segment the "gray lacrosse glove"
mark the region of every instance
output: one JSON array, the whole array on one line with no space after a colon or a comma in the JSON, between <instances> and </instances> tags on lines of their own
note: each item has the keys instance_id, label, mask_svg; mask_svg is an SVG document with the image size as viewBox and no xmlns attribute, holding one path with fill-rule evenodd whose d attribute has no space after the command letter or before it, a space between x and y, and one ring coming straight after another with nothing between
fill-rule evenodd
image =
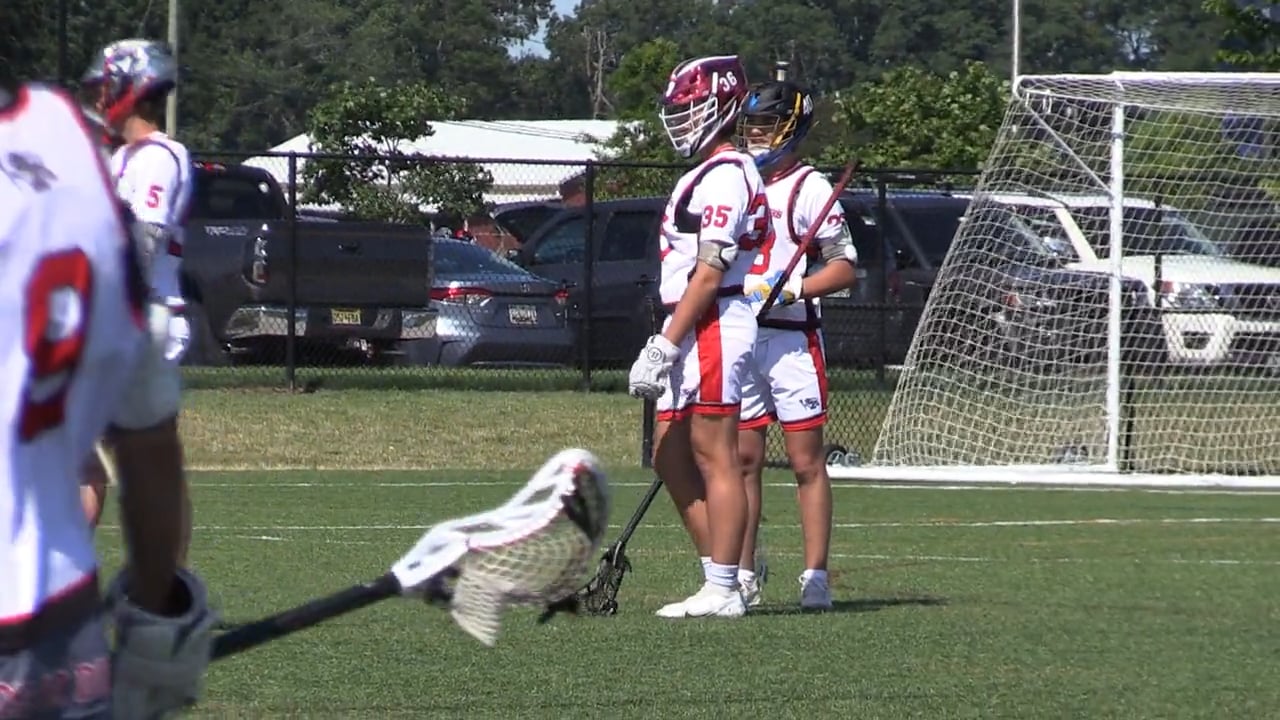
<instances>
[{"instance_id":1,"label":"gray lacrosse glove","mask_svg":"<svg viewBox=\"0 0 1280 720\"><path fill-rule=\"evenodd\" d=\"M114 623L116 640L113 652L112 715L117 718L137 718L147 720L169 717L197 700L202 691L204 675L210 660L213 631L218 620L217 614L208 608L206 586L196 575L186 570L179 570L178 579L184 586L190 603L181 615L171 617L153 614L133 605L124 591L124 573L117 575L108 593L107 602Z\"/></svg>"}]
</instances>

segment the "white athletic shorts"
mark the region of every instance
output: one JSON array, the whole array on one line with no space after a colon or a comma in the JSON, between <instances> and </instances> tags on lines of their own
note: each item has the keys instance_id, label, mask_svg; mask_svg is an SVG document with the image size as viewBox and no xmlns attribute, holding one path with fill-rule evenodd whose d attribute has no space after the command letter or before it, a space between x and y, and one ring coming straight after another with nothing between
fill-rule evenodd
<instances>
[{"instance_id":1,"label":"white athletic shorts","mask_svg":"<svg viewBox=\"0 0 1280 720\"><path fill-rule=\"evenodd\" d=\"M740 429L759 429L777 420L785 431L801 431L823 426L827 420L828 394L823 340L820 330L802 330L760 328L753 354L750 359L742 392Z\"/></svg>"},{"instance_id":2,"label":"white athletic shorts","mask_svg":"<svg viewBox=\"0 0 1280 720\"><path fill-rule=\"evenodd\" d=\"M719 298L680 345L681 359L674 364L668 379L668 385L656 402L657 421L681 420L691 414L734 415L740 411L742 396L742 389L750 356L755 345L758 328L755 316L745 297L738 295Z\"/></svg>"}]
</instances>

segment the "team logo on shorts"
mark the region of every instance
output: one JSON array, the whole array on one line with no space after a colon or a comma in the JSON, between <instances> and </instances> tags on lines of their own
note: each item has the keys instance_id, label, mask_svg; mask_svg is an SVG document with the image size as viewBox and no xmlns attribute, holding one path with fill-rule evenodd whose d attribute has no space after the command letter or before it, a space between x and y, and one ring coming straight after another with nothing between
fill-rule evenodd
<instances>
[{"instance_id":1,"label":"team logo on shorts","mask_svg":"<svg viewBox=\"0 0 1280 720\"><path fill-rule=\"evenodd\" d=\"M800 401L800 403L806 410L816 410L820 408L820 401L816 398L805 398Z\"/></svg>"}]
</instances>

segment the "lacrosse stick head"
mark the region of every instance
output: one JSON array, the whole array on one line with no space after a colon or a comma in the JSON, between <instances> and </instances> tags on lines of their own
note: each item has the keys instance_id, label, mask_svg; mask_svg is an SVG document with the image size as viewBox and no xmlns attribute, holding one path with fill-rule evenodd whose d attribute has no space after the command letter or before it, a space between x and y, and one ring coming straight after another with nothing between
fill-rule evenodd
<instances>
[{"instance_id":1,"label":"lacrosse stick head","mask_svg":"<svg viewBox=\"0 0 1280 720\"><path fill-rule=\"evenodd\" d=\"M631 570L631 565L620 546L616 544L609 548L599 562L596 573L585 586L578 591L578 598L582 609L587 615L607 616L616 614L618 609L617 598L624 575Z\"/></svg>"},{"instance_id":2,"label":"lacrosse stick head","mask_svg":"<svg viewBox=\"0 0 1280 720\"><path fill-rule=\"evenodd\" d=\"M553 456L511 499L496 509L435 525L393 569L405 594L437 595L443 572L457 573L450 600L451 614L458 625L486 645L495 644L504 610L518 606L552 606L574 595L599 548L607 525L611 499L607 480L594 454L582 449L566 449Z\"/></svg>"}]
</instances>

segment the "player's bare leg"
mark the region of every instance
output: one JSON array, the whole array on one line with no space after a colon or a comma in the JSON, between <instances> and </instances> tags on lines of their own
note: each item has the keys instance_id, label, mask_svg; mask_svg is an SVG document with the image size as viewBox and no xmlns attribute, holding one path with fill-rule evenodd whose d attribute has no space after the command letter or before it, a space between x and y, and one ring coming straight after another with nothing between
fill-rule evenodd
<instances>
[{"instance_id":1,"label":"player's bare leg","mask_svg":"<svg viewBox=\"0 0 1280 720\"><path fill-rule=\"evenodd\" d=\"M100 521L104 507L107 488L110 482L110 477L101 459L99 449L90 456L81 472L81 502L87 520L92 528L96 529Z\"/></svg>"},{"instance_id":2,"label":"player's bare leg","mask_svg":"<svg viewBox=\"0 0 1280 720\"><path fill-rule=\"evenodd\" d=\"M702 505L710 560L705 563L705 583L697 593L683 601L664 606L657 613L663 617L738 617L745 613L746 607L738 588L738 559L746 526L746 500L738 457L736 440L738 417L736 412L732 414L695 414L687 420L692 456L705 488L705 501ZM690 513L696 517L691 524L697 526L696 509Z\"/></svg>"},{"instance_id":3,"label":"player's bare leg","mask_svg":"<svg viewBox=\"0 0 1280 720\"><path fill-rule=\"evenodd\" d=\"M706 492L702 477L694 460L690 440L690 421L686 418L675 421L658 421L655 425L653 464L655 471L662 480L704 565L710 562L711 553L706 510Z\"/></svg>"},{"instance_id":4,"label":"player's bare leg","mask_svg":"<svg viewBox=\"0 0 1280 720\"><path fill-rule=\"evenodd\" d=\"M690 437L693 455L706 487L706 510L712 563L733 568L736 586L736 572L746 526L747 498L743 483L737 443L738 415L712 414L695 414L690 419Z\"/></svg>"},{"instance_id":5,"label":"player's bare leg","mask_svg":"<svg viewBox=\"0 0 1280 720\"><path fill-rule=\"evenodd\" d=\"M757 576L759 565L757 561L759 527L762 515L762 474L765 457L767 427L744 429L738 431L738 451L742 472L747 511L747 521L739 563L739 578L745 600L749 606L760 603L760 580Z\"/></svg>"},{"instance_id":6,"label":"player's bare leg","mask_svg":"<svg viewBox=\"0 0 1280 720\"><path fill-rule=\"evenodd\" d=\"M807 609L830 609L831 603L827 574L832 521L832 490L823 452L823 429L818 427L783 432L784 444L797 481L797 496L803 536L805 569L801 577L801 606Z\"/></svg>"}]
</instances>

